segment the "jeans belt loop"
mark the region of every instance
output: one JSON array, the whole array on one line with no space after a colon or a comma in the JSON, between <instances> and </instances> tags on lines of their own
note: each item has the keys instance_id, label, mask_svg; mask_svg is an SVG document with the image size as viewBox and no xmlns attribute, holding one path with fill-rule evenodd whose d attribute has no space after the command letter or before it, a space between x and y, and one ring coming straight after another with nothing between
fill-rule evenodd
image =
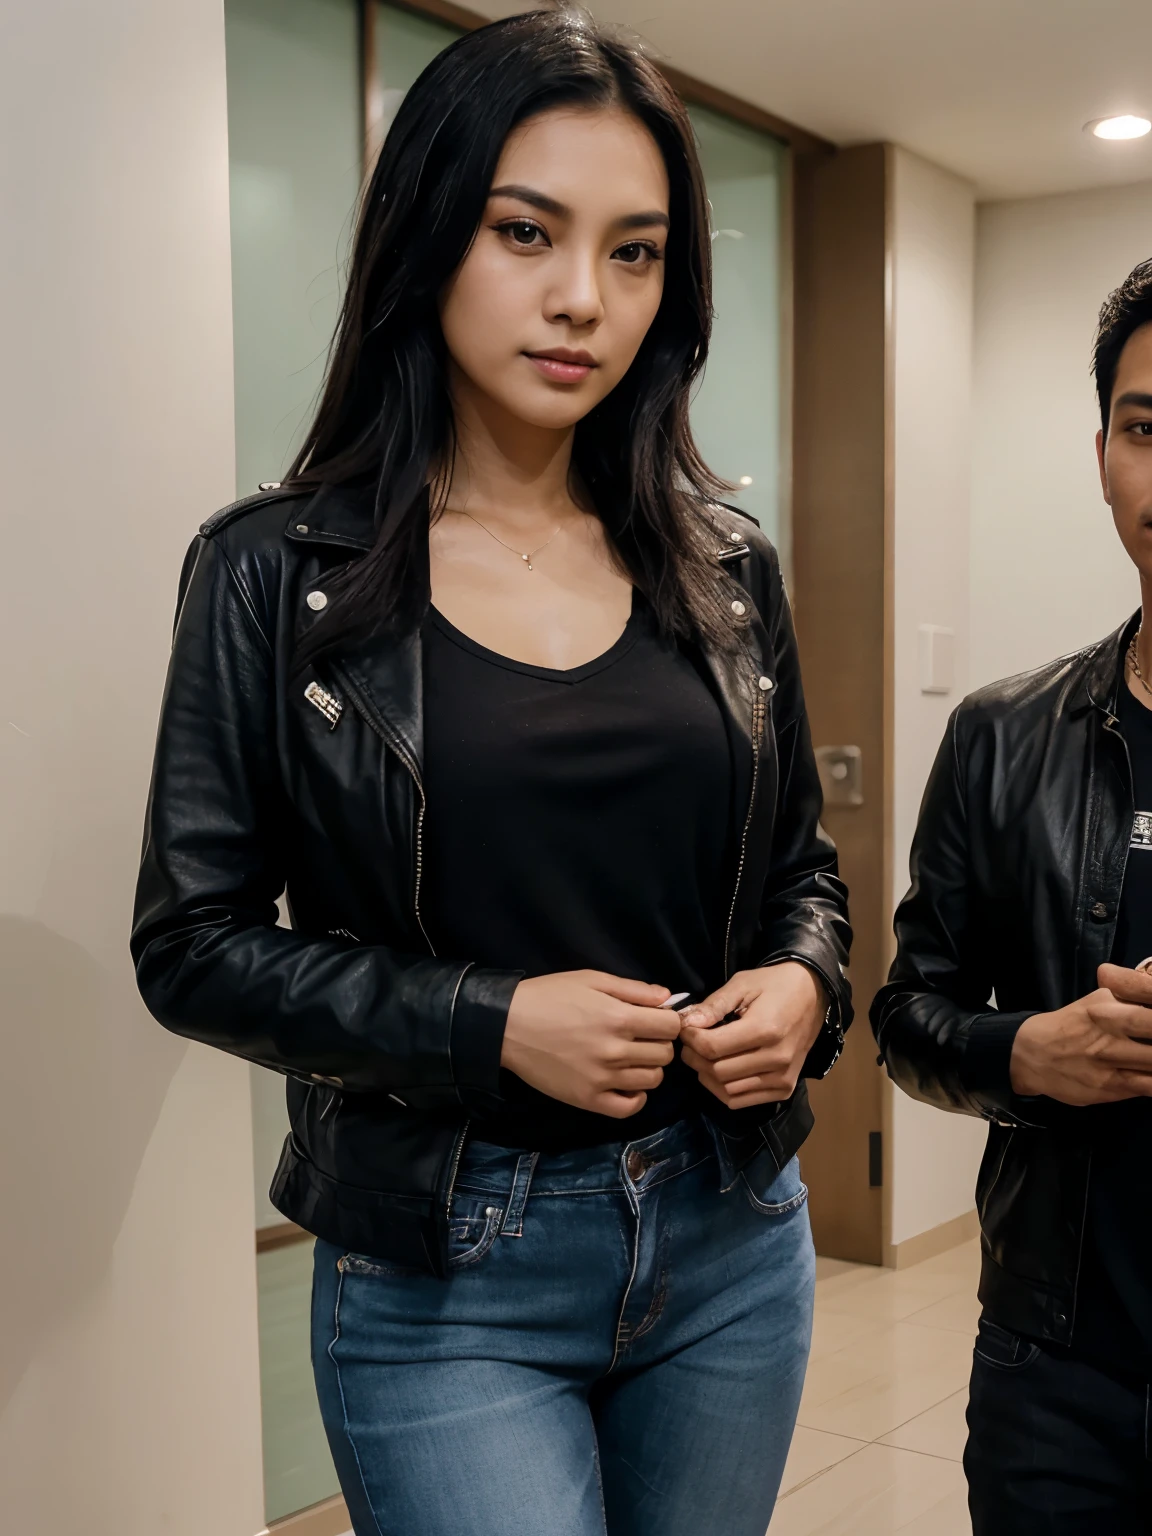
<instances>
[{"instance_id":1,"label":"jeans belt loop","mask_svg":"<svg viewBox=\"0 0 1152 1536\"><path fill-rule=\"evenodd\" d=\"M717 1156L721 1193L728 1193L735 1185L740 1174L736 1168L723 1133L708 1117L704 1116L704 1123L712 1139Z\"/></svg>"},{"instance_id":2,"label":"jeans belt loop","mask_svg":"<svg viewBox=\"0 0 1152 1536\"><path fill-rule=\"evenodd\" d=\"M520 1155L517 1161L512 1188L503 1222L500 1229L502 1236L521 1237L524 1210L531 1182L539 1156L538 1152L525 1152Z\"/></svg>"}]
</instances>

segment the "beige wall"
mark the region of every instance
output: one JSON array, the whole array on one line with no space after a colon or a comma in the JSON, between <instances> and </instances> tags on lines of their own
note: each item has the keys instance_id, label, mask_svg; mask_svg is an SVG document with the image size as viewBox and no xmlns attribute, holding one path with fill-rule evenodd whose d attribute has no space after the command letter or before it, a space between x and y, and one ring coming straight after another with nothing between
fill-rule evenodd
<instances>
[{"instance_id":1,"label":"beige wall","mask_svg":"<svg viewBox=\"0 0 1152 1536\"><path fill-rule=\"evenodd\" d=\"M1138 605L1138 583L1116 537L1099 489L1093 441L1099 423L1089 369L1091 344L1100 301L1140 260L1152 257L1152 182L1129 187L987 205L980 210L978 227L973 484L971 524L971 676L973 686L1034 666L1105 635Z\"/></svg>"},{"instance_id":2,"label":"beige wall","mask_svg":"<svg viewBox=\"0 0 1152 1536\"><path fill-rule=\"evenodd\" d=\"M908 884L908 854L924 786L948 717L967 688L969 463L971 447L971 367L975 206L972 186L899 148L893 158L891 260L894 452L893 611L894 673L893 796L893 904L902 896ZM965 1117L946 1115L889 1089L892 1145L889 1151L891 1243L899 1243L972 1209L975 1174L984 1140L984 1124ZM925 694L920 687L917 632L922 624L954 630L955 680L950 694Z\"/></svg>"},{"instance_id":3,"label":"beige wall","mask_svg":"<svg viewBox=\"0 0 1152 1536\"><path fill-rule=\"evenodd\" d=\"M252 1536L262 1523L248 1082L244 1066L169 1038L148 1019L135 994L126 945L144 796L180 559L200 519L231 496L234 472L223 15L219 0L158 5L152 0L41 0L13 11L0 52L0 102L6 115L0 366L4 472L2 595L3 708L0 712L0 921L5 1087L0 1129L0 1527L27 1536Z\"/></svg>"}]
</instances>

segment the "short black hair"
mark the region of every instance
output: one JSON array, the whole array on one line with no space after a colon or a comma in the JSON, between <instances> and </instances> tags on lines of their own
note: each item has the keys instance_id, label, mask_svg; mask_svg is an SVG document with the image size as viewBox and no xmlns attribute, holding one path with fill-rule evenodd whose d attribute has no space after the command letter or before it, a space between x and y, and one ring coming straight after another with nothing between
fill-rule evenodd
<instances>
[{"instance_id":1,"label":"short black hair","mask_svg":"<svg viewBox=\"0 0 1152 1536\"><path fill-rule=\"evenodd\" d=\"M1110 293L1101 307L1093 352L1093 368L1104 433L1108 431L1111 399L1121 354L1126 344L1135 331L1152 321L1152 258L1137 265L1120 286Z\"/></svg>"}]
</instances>

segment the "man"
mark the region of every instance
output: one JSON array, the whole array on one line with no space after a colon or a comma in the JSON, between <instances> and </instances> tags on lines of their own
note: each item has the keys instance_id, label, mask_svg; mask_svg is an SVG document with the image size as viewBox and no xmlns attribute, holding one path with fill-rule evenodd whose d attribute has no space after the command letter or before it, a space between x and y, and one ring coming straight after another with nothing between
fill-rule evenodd
<instances>
[{"instance_id":1,"label":"man","mask_svg":"<svg viewBox=\"0 0 1152 1536\"><path fill-rule=\"evenodd\" d=\"M968 697L953 716L928 786L912 854L912 888L896 913L897 960L871 1012L888 1072L914 1098L989 1120L989 1139L976 1190L982 1228L981 1318L974 1356L965 1461L975 1536L1121 1536L1152 1531L1152 979L1140 966L1152 956L1152 260L1139 266L1103 304L1093 361L1103 426L1096 440L1102 486L1121 541L1140 575L1142 610L1105 641Z\"/></svg>"}]
</instances>

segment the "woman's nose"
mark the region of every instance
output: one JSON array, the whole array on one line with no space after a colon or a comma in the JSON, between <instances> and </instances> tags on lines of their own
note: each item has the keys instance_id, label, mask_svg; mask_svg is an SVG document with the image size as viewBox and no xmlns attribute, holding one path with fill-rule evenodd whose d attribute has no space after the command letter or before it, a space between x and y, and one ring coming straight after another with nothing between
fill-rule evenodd
<instances>
[{"instance_id":1,"label":"woman's nose","mask_svg":"<svg viewBox=\"0 0 1152 1536\"><path fill-rule=\"evenodd\" d=\"M576 326L586 326L600 320L603 315L603 302L596 259L590 254L574 253L560 265L547 300L547 317L551 320L565 320Z\"/></svg>"}]
</instances>

